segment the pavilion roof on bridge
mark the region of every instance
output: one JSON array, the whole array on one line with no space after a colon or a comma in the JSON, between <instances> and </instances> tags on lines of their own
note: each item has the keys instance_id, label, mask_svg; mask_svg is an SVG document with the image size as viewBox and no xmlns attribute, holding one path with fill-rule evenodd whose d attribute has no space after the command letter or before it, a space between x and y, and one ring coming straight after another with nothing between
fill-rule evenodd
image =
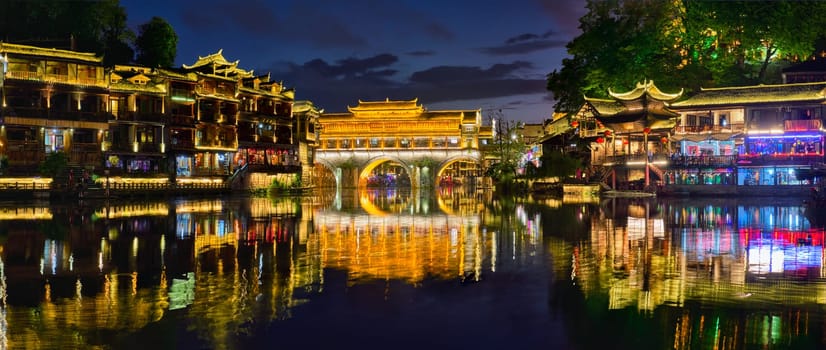
<instances>
[{"instance_id":1,"label":"pavilion roof on bridge","mask_svg":"<svg viewBox=\"0 0 826 350\"><path fill-rule=\"evenodd\" d=\"M383 101L359 101L359 105L355 107L348 107L349 112L329 113L323 113L318 120L322 127L322 137L350 137L371 135L371 137L380 136L394 137L407 136L423 136L427 135L436 136L461 135L464 124L481 125L481 110L446 110L430 111L419 104L417 99L397 101L387 99Z\"/></svg>"},{"instance_id":2,"label":"pavilion roof on bridge","mask_svg":"<svg viewBox=\"0 0 826 350\"><path fill-rule=\"evenodd\" d=\"M585 109L592 113L596 120L616 132L625 133L631 133L642 132L645 128L656 129L672 129L679 114L669 109L669 104L682 96L683 91L671 94L662 92L651 80L640 83L631 91L620 93L609 90L610 99L602 99L586 98Z\"/></svg>"},{"instance_id":3,"label":"pavilion roof on bridge","mask_svg":"<svg viewBox=\"0 0 826 350\"><path fill-rule=\"evenodd\" d=\"M419 99L405 100L391 100L388 98L384 101L365 101L359 100L359 104L354 107L348 106L348 111L355 117L384 117L389 115L396 116L420 116L425 110L423 106L417 103Z\"/></svg>"}]
</instances>

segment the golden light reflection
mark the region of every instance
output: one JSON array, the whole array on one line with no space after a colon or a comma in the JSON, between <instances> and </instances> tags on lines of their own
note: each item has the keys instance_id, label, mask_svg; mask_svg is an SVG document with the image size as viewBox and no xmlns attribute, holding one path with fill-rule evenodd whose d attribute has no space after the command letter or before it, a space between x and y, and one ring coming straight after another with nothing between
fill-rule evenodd
<instances>
[{"instance_id":1,"label":"golden light reflection","mask_svg":"<svg viewBox=\"0 0 826 350\"><path fill-rule=\"evenodd\" d=\"M4 207L0 209L0 220L48 220L52 219L53 215L49 207Z\"/></svg>"},{"instance_id":2,"label":"golden light reflection","mask_svg":"<svg viewBox=\"0 0 826 350\"><path fill-rule=\"evenodd\" d=\"M484 270L483 263L490 260L492 242L490 237L483 237L480 230L480 220L478 216L461 217L442 215L421 216L399 215L377 217L364 215L349 215L337 212L322 212L316 214L316 231L319 237L323 266L346 270L351 281L363 279L397 279L415 283L429 277L448 279Z\"/></svg>"},{"instance_id":3,"label":"golden light reflection","mask_svg":"<svg viewBox=\"0 0 826 350\"><path fill-rule=\"evenodd\" d=\"M68 348L90 348L88 335L110 331L133 332L161 319L170 310L185 309L194 330L213 348L225 348L235 333L251 320L289 318L295 307L309 301L310 296L325 289L324 269L336 269L346 272L350 284L366 280L400 280L416 285L427 278L481 280L487 272L536 254L542 243L538 216L519 210L517 226L500 233L484 227L481 213L470 213L483 208L467 198L453 196L444 201L454 211L464 215L395 213L377 216L356 212L321 209L317 199L256 198L240 201L195 200L172 203L125 203L88 213L109 219L94 222L82 220L72 225L66 237L47 238L29 233L27 228L14 228L9 239L18 241L11 252L8 243L0 242L3 261L12 253L19 262L14 288L29 288L41 306L36 317L26 307L15 307L8 317L9 349L57 345ZM185 235L160 234L165 229L186 231ZM165 222L162 211L175 222Z\"/></svg>"}]
</instances>

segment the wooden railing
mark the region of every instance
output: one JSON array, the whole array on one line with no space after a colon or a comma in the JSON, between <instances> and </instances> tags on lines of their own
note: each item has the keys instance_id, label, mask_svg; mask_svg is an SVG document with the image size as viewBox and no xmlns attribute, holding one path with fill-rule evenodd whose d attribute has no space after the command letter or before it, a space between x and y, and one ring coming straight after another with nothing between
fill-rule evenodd
<instances>
[{"instance_id":1,"label":"wooden railing","mask_svg":"<svg viewBox=\"0 0 826 350\"><path fill-rule=\"evenodd\" d=\"M722 132L740 132L744 130L744 124L740 123L735 124L721 125L705 125L701 126L695 125L684 125L676 126L674 130L676 134L687 133L692 133L711 132L715 133Z\"/></svg>"},{"instance_id":2,"label":"wooden railing","mask_svg":"<svg viewBox=\"0 0 826 350\"><path fill-rule=\"evenodd\" d=\"M737 160L737 156L730 155L728 156L689 156L679 155L677 156L673 156L669 158L671 168L682 168L705 167L731 167L736 165Z\"/></svg>"},{"instance_id":3,"label":"wooden railing","mask_svg":"<svg viewBox=\"0 0 826 350\"><path fill-rule=\"evenodd\" d=\"M822 125L821 120L785 120L784 123L784 131L812 131L819 130Z\"/></svg>"},{"instance_id":4,"label":"wooden railing","mask_svg":"<svg viewBox=\"0 0 826 350\"><path fill-rule=\"evenodd\" d=\"M804 165L822 163L824 160L824 154L758 154L756 155L740 155L737 160L738 165L758 166L765 165Z\"/></svg>"},{"instance_id":5,"label":"wooden railing","mask_svg":"<svg viewBox=\"0 0 826 350\"><path fill-rule=\"evenodd\" d=\"M5 73L7 78L19 79L34 80L38 80L39 76L37 72L23 71L9 71Z\"/></svg>"}]
</instances>

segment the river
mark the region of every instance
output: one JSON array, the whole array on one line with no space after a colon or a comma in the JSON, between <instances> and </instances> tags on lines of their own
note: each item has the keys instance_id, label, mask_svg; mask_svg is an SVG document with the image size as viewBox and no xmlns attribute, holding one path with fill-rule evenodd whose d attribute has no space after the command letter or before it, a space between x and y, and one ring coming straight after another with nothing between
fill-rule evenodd
<instances>
[{"instance_id":1,"label":"river","mask_svg":"<svg viewBox=\"0 0 826 350\"><path fill-rule=\"evenodd\" d=\"M349 190L296 197L216 197L74 203L0 202L0 349L133 349L386 348L551 348L570 349L819 348L826 340L826 324L822 315L826 301L826 271L824 267L824 228L811 224L799 199L694 199L498 198L488 191L447 188L435 193L405 190Z\"/></svg>"}]
</instances>

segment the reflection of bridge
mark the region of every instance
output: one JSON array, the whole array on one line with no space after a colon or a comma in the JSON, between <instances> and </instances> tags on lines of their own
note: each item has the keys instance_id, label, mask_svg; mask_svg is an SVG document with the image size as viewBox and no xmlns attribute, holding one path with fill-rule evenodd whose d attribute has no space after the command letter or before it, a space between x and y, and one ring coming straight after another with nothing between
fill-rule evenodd
<instances>
[{"instance_id":1,"label":"reflection of bridge","mask_svg":"<svg viewBox=\"0 0 826 350\"><path fill-rule=\"evenodd\" d=\"M409 177L412 187L433 185L437 177L450 165L457 162L467 162L479 166L481 159L479 147L492 139L492 127L482 127L481 110L428 111L414 100L408 101L388 101L370 102L359 101L358 107L349 107L349 113L328 113L319 118L320 130L320 145L316 155L317 161L333 173L337 185L346 187L365 186L372 171L381 164L389 162L398 164Z\"/></svg>"}]
</instances>

